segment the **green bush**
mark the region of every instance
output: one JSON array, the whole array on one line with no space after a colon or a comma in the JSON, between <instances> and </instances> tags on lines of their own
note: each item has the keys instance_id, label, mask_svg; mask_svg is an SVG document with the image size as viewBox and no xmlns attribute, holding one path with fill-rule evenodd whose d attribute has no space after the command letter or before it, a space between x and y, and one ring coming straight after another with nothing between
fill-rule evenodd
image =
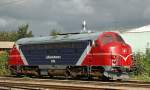
<instances>
[{"instance_id":1,"label":"green bush","mask_svg":"<svg viewBox=\"0 0 150 90\"><path fill-rule=\"evenodd\" d=\"M9 73L9 69L8 71L7 65L8 53L7 52L4 52L0 53L0 76L8 75Z\"/></svg>"},{"instance_id":2,"label":"green bush","mask_svg":"<svg viewBox=\"0 0 150 90\"><path fill-rule=\"evenodd\" d=\"M135 62L136 69L133 71L134 75L135 78L138 79L146 80L147 82L147 80L150 81L150 49L146 49L146 53L139 53L141 52L135 53L134 57L135 61L134 64Z\"/></svg>"}]
</instances>

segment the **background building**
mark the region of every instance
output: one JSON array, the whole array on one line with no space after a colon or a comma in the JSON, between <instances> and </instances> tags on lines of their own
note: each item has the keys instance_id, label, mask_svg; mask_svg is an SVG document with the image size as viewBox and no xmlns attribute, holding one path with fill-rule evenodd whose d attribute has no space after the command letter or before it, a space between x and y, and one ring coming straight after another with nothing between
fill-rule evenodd
<instances>
[{"instance_id":1,"label":"background building","mask_svg":"<svg viewBox=\"0 0 150 90\"><path fill-rule=\"evenodd\" d=\"M0 51L8 50L12 48L13 48L14 42L12 42L0 41Z\"/></svg>"},{"instance_id":2,"label":"background building","mask_svg":"<svg viewBox=\"0 0 150 90\"><path fill-rule=\"evenodd\" d=\"M121 35L126 42L130 45L131 45L133 52L145 52L146 48L150 48L150 25L142 27L135 29L134 29L124 32L121 33Z\"/></svg>"}]
</instances>

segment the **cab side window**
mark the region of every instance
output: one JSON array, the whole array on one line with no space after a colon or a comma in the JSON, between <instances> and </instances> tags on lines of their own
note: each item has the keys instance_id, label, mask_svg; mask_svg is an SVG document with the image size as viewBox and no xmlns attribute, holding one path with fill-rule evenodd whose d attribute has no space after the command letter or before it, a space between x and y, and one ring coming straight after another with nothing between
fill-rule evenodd
<instances>
[{"instance_id":1,"label":"cab side window","mask_svg":"<svg viewBox=\"0 0 150 90\"><path fill-rule=\"evenodd\" d=\"M102 44L104 45L108 43L113 42L113 36L111 35L105 35L107 34L103 35L101 41L102 39Z\"/></svg>"},{"instance_id":2,"label":"cab side window","mask_svg":"<svg viewBox=\"0 0 150 90\"><path fill-rule=\"evenodd\" d=\"M125 43L121 36L117 34L116 37L116 41L120 42Z\"/></svg>"}]
</instances>

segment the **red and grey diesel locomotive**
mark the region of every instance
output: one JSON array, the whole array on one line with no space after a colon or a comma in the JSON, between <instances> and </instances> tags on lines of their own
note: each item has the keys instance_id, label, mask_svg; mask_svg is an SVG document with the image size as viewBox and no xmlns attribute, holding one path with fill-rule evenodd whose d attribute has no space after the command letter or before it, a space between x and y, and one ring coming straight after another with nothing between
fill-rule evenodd
<instances>
[{"instance_id":1,"label":"red and grey diesel locomotive","mask_svg":"<svg viewBox=\"0 0 150 90\"><path fill-rule=\"evenodd\" d=\"M131 47L127 44L124 41L121 37L121 36L114 32L96 32L94 33L88 33L64 34L53 36L40 37L24 38L17 41L15 45L10 52L8 63L9 64L9 68L12 74L19 75L26 75L47 76L62 76L74 78L85 77L97 77L101 79L121 79L128 78L128 71L130 71L132 64L132 54Z\"/></svg>"}]
</instances>

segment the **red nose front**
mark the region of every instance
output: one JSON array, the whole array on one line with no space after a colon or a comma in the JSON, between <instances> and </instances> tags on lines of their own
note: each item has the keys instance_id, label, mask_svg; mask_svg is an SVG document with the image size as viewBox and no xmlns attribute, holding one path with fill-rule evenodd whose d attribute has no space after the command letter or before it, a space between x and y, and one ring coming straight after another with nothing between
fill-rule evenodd
<instances>
[{"instance_id":1,"label":"red nose front","mask_svg":"<svg viewBox=\"0 0 150 90\"><path fill-rule=\"evenodd\" d=\"M111 46L110 45L110 50L108 51L110 51L112 55L111 54L112 66L130 66L132 63L132 53L131 49L129 45L120 43L120 45L118 42L115 46L115 44Z\"/></svg>"},{"instance_id":2,"label":"red nose front","mask_svg":"<svg viewBox=\"0 0 150 90\"><path fill-rule=\"evenodd\" d=\"M128 66L132 65L132 54L131 47L129 45L125 44L124 44L122 45L121 46L121 50L120 54L121 60L121 65L124 66Z\"/></svg>"}]
</instances>

